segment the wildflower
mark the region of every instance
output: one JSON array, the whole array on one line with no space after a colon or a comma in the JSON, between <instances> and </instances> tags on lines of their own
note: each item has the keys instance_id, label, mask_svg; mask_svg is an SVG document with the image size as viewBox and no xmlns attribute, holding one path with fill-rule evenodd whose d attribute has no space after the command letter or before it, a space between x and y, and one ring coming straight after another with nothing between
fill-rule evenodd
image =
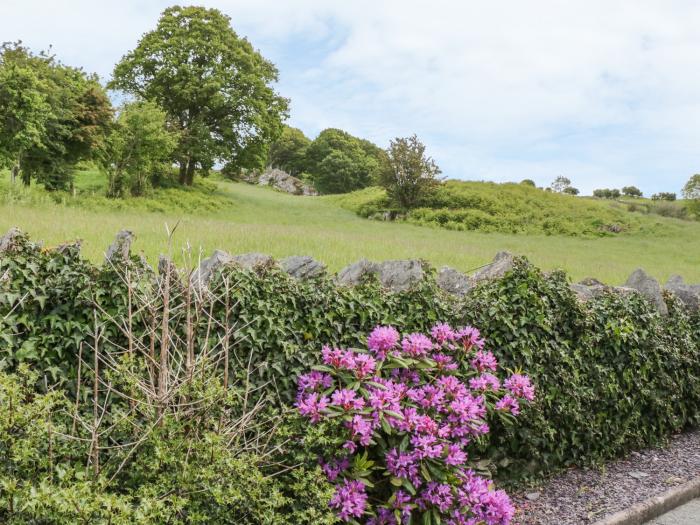
<instances>
[{"instance_id":1,"label":"wildflower","mask_svg":"<svg viewBox=\"0 0 700 525\"><path fill-rule=\"evenodd\" d=\"M387 352L395 347L399 340L400 336L397 330L390 326L378 326L373 329L368 338L367 343L368 348L375 354L377 358L381 360L385 359Z\"/></svg>"},{"instance_id":2,"label":"wildflower","mask_svg":"<svg viewBox=\"0 0 700 525\"><path fill-rule=\"evenodd\" d=\"M336 510L338 517L345 522L349 522L353 518L359 518L364 514L367 502L367 495L365 491L365 485L359 481L351 480L345 480L343 484L337 487L335 492L330 501L329 506Z\"/></svg>"}]
</instances>

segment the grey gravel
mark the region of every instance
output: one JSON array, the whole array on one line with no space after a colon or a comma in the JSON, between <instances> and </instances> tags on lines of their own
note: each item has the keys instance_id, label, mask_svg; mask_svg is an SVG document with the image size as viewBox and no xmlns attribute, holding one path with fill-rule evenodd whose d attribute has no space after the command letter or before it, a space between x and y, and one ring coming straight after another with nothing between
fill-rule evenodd
<instances>
[{"instance_id":1,"label":"grey gravel","mask_svg":"<svg viewBox=\"0 0 700 525\"><path fill-rule=\"evenodd\" d=\"M650 497L657 495L700 475L700 430L695 430L672 437L666 447L633 452L626 457L606 464L604 468L570 469L541 485L513 495L517 510L513 525L575 525L590 524L606 516L627 508ZM527 498L535 489L541 494L534 500Z\"/></svg>"}]
</instances>

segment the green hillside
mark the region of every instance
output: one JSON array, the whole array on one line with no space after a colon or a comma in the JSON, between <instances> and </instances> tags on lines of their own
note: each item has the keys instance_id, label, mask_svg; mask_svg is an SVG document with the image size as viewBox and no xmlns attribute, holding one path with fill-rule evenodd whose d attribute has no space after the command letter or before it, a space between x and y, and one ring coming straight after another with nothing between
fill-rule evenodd
<instances>
[{"instance_id":1,"label":"green hillside","mask_svg":"<svg viewBox=\"0 0 700 525\"><path fill-rule=\"evenodd\" d=\"M448 230L580 236L596 236L617 235L621 233L664 233L664 225L653 217L646 217L657 209L644 199L637 199L638 204L579 197L545 191L528 185L513 183L476 182L451 180L442 185L424 206L411 211L401 219L408 223L440 227ZM340 205L355 212L364 217L381 217L383 212L390 208L384 190L377 188L369 188L361 191L335 197ZM665 208L681 208L678 203L664 203ZM630 209L638 211L631 214Z\"/></svg>"},{"instance_id":2,"label":"green hillside","mask_svg":"<svg viewBox=\"0 0 700 525\"><path fill-rule=\"evenodd\" d=\"M375 190L350 195L309 198L292 196L269 189L219 180L203 181L188 189L176 188L156 190L149 198L114 200L102 196L104 182L96 172L82 172L76 179L76 196L63 192L49 193L36 187L26 190L16 186L11 188L7 174L0 176L0 231L16 225L50 246L77 238L83 239L83 252L93 260L99 260L117 230L127 227L137 234L136 250L142 251L152 261L168 250L165 224L179 224L172 240L176 256L188 243L193 247L194 257L209 255L213 249L219 248L235 253L258 251L281 257L294 254L312 255L334 270L363 257L376 260L399 258L424 258L436 266L447 265L466 271L489 262L497 251L507 250L526 255L543 269L564 268L575 278L594 276L611 283L622 283L635 267L642 266L662 281L679 272L691 281L700 282L700 227L698 223L612 209L611 214L623 214L633 226L628 232L603 237L466 231L453 231L410 224L369 220L360 217L352 209ZM599 209L610 208L610 204L582 199L572 199L566 202L582 202ZM468 183L474 188L481 183ZM483 184L491 191L493 185Z\"/></svg>"}]
</instances>

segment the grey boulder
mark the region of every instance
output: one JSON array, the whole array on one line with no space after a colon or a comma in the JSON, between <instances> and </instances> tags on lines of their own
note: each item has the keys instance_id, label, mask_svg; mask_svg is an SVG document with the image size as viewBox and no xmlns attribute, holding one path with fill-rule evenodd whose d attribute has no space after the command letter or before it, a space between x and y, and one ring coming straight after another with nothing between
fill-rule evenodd
<instances>
[{"instance_id":1,"label":"grey boulder","mask_svg":"<svg viewBox=\"0 0 700 525\"><path fill-rule=\"evenodd\" d=\"M106 261L112 263L122 262L128 260L131 245L134 239L134 234L128 230L120 230L117 234L113 243L108 248L105 255Z\"/></svg>"},{"instance_id":2,"label":"grey boulder","mask_svg":"<svg viewBox=\"0 0 700 525\"><path fill-rule=\"evenodd\" d=\"M474 285L469 277L453 268L446 266L444 266L438 271L436 281L439 287L446 292L455 295L465 295L472 289Z\"/></svg>"},{"instance_id":3,"label":"grey boulder","mask_svg":"<svg viewBox=\"0 0 700 525\"><path fill-rule=\"evenodd\" d=\"M376 275L382 286L393 291L402 291L406 290L423 279L425 274L421 261L415 260L392 260L379 263L372 262L362 258L361 260L348 266L339 272L337 276L337 280L340 284L349 285L355 285L359 284L369 275Z\"/></svg>"},{"instance_id":4,"label":"grey boulder","mask_svg":"<svg viewBox=\"0 0 700 525\"><path fill-rule=\"evenodd\" d=\"M8 252L12 250L16 245L17 241L22 235L21 231L17 228L13 227L5 234L0 238L0 253L4 252Z\"/></svg>"},{"instance_id":5,"label":"grey boulder","mask_svg":"<svg viewBox=\"0 0 700 525\"><path fill-rule=\"evenodd\" d=\"M471 276L471 280L476 284L482 281L491 280L500 278L513 268L515 260L514 255L506 251L497 253L492 263L485 266Z\"/></svg>"},{"instance_id":6,"label":"grey boulder","mask_svg":"<svg viewBox=\"0 0 700 525\"><path fill-rule=\"evenodd\" d=\"M700 285L696 284L694 285L685 283L682 277L678 275L673 275L667 282L664 288L677 296L691 311L698 311L700 308Z\"/></svg>"},{"instance_id":7,"label":"grey boulder","mask_svg":"<svg viewBox=\"0 0 700 525\"><path fill-rule=\"evenodd\" d=\"M661 287L657 281L647 274L644 270L640 268L634 271L625 283L624 287L634 289L650 301L661 315L667 315L668 311L663 295Z\"/></svg>"},{"instance_id":8,"label":"grey boulder","mask_svg":"<svg viewBox=\"0 0 700 525\"><path fill-rule=\"evenodd\" d=\"M299 279L307 279L321 276L325 273L326 269L325 265L309 256L290 256L280 261L280 264L284 270L286 272L293 277Z\"/></svg>"},{"instance_id":9,"label":"grey boulder","mask_svg":"<svg viewBox=\"0 0 700 525\"><path fill-rule=\"evenodd\" d=\"M337 280L340 284L352 286L360 284L368 274L378 274L379 270L379 265L366 259L362 259L347 266L338 273Z\"/></svg>"}]
</instances>

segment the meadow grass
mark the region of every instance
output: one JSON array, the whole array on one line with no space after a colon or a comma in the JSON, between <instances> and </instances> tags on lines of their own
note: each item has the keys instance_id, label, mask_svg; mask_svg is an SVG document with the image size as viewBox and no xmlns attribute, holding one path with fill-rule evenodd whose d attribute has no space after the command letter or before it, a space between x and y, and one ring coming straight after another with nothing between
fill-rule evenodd
<instances>
[{"instance_id":1,"label":"meadow grass","mask_svg":"<svg viewBox=\"0 0 700 525\"><path fill-rule=\"evenodd\" d=\"M259 251L279 258L290 255L311 255L336 270L363 257L372 260L423 258L437 267L447 264L464 272L490 262L497 251L506 250L525 255L543 270L563 268L575 279L592 276L612 284L621 284L635 268L642 267L662 281L677 272L691 282L700 282L700 223L649 216L657 233L643 232L598 238L451 231L409 224L366 220L339 206L335 197L298 197L277 192L271 189L223 181L206 181L189 190L176 189L160 190L147 199L113 200L103 197L97 184L98 176L91 172L78 176L78 196L48 194L40 189L10 189L6 174L0 177L0 232L16 226L50 246L76 239L82 239L84 256L98 262L118 230L126 228L136 233L135 251L143 253L151 262L170 250L176 258L189 245L194 258L207 257L215 248L234 253ZM171 228L178 224L169 249L166 224Z\"/></svg>"}]
</instances>

